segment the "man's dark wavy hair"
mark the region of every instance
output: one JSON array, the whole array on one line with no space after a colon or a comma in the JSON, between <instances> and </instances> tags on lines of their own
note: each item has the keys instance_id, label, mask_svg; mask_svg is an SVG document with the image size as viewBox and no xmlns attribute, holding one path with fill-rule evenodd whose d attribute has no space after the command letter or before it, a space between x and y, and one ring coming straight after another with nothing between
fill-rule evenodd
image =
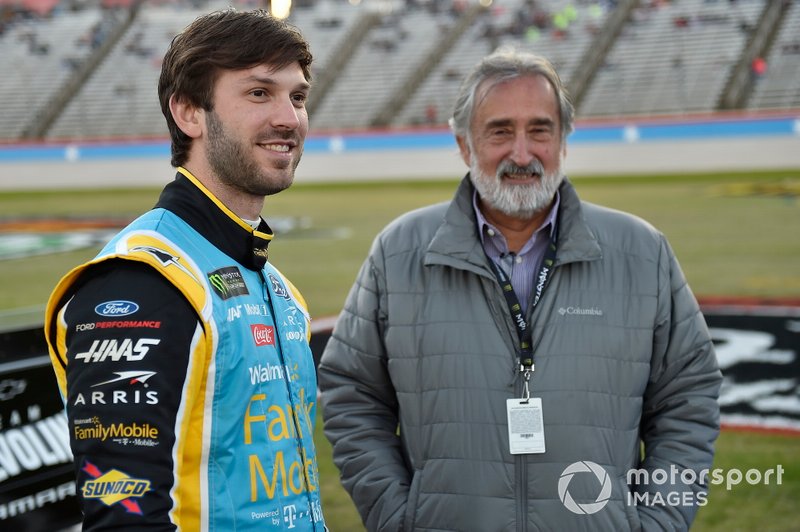
<instances>
[{"instance_id":1,"label":"man's dark wavy hair","mask_svg":"<svg viewBox=\"0 0 800 532\"><path fill-rule=\"evenodd\" d=\"M268 64L279 69L298 62L306 80L311 81L310 66L313 58L308 43L297 28L272 16L265 10L240 12L230 8L199 17L174 38L164 58L158 85L158 93L162 112L166 119L171 139L171 162L174 167L185 165L192 139L180 130L170 112L169 101L171 96L208 111L213 110L213 88L221 71L245 69L262 64Z\"/></svg>"}]
</instances>

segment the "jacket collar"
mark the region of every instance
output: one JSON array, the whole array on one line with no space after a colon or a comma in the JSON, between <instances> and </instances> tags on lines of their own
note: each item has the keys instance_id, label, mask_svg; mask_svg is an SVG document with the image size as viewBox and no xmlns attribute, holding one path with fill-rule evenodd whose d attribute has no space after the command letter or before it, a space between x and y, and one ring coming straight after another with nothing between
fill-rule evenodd
<instances>
[{"instance_id":1,"label":"jacket collar","mask_svg":"<svg viewBox=\"0 0 800 532\"><path fill-rule=\"evenodd\" d=\"M268 258L268 246L273 236L272 230L262 218L259 227L255 230L231 211L202 184L198 179L185 169L179 167L176 179L164 188L155 207L171 211L182 219L216 247L248 269L259 270L263 268Z\"/></svg>"},{"instance_id":2,"label":"jacket collar","mask_svg":"<svg viewBox=\"0 0 800 532\"><path fill-rule=\"evenodd\" d=\"M462 180L445 214L443 222L436 232L428 247L424 261L425 265L438 264L454 266L493 278L494 277L480 242L477 230L477 222L472 203L474 189L468 173ZM581 202L574 188L566 178L559 189L561 199L559 212L556 266L570 262L594 260L602 256L601 250L596 238L585 221Z\"/></svg>"},{"instance_id":3,"label":"jacket collar","mask_svg":"<svg viewBox=\"0 0 800 532\"><path fill-rule=\"evenodd\" d=\"M561 199L556 262L556 266L572 262L597 260L602 258L602 251L598 241L588 224L584 216L583 204L572 184L565 178L559 189Z\"/></svg>"},{"instance_id":4,"label":"jacket collar","mask_svg":"<svg viewBox=\"0 0 800 532\"><path fill-rule=\"evenodd\" d=\"M476 216L472 207L472 198L474 189L468 174L462 180L452 200L445 213L444 219L434 235L427 249L424 260L424 265L440 264L462 268L487 277L494 278L485 253L479 239Z\"/></svg>"}]
</instances>

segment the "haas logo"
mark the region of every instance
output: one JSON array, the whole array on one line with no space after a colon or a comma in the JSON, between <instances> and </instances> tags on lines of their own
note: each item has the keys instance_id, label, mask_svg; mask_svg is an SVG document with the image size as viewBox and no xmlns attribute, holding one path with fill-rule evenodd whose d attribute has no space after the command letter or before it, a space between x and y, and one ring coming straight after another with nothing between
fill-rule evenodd
<instances>
[{"instance_id":1,"label":"haas logo","mask_svg":"<svg viewBox=\"0 0 800 532\"><path fill-rule=\"evenodd\" d=\"M275 341L274 332L274 327L261 324L251 325L251 330L256 346L270 345L274 345Z\"/></svg>"}]
</instances>

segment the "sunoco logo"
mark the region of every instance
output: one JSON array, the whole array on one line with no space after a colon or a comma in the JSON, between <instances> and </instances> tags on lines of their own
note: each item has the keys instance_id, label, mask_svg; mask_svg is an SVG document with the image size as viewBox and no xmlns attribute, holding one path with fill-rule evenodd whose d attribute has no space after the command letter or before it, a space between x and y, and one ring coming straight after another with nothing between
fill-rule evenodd
<instances>
[{"instance_id":1,"label":"sunoco logo","mask_svg":"<svg viewBox=\"0 0 800 532\"><path fill-rule=\"evenodd\" d=\"M85 499L99 499L103 504L110 506L119 503L130 513L142 515L142 510L134 499L142 497L151 490L151 481L144 479L134 478L114 468L105 473L93 464L87 461L82 469L90 478L84 482L81 490Z\"/></svg>"},{"instance_id":2,"label":"sunoco logo","mask_svg":"<svg viewBox=\"0 0 800 532\"><path fill-rule=\"evenodd\" d=\"M610 497L612 489L611 479L603 468L594 462L588 461L580 461L571 464L564 470L559 480L558 487L558 493L561 501L567 509L576 514L593 514L604 508ZM598 495L595 502L580 504L574 501L568 490L569 485L573 477L580 473L593 473L601 485L600 493Z\"/></svg>"}]
</instances>

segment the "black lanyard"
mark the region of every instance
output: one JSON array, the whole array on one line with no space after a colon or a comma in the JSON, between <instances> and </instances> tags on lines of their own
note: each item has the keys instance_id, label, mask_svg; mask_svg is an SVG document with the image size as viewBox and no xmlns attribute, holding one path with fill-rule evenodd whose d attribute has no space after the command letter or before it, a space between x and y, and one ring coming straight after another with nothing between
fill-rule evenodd
<instances>
[{"instance_id":1,"label":"black lanyard","mask_svg":"<svg viewBox=\"0 0 800 532\"><path fill-rule=\"evenodd\" d=\"M532 333L530 324L526 322L522 307L512 285L510 277L491 259L490 260L508 305L520 339L520 349L519 358L520 370L526 372L528 377L533 368ZM536 276L533 298L531 302L531 314L539 301L551 275L556 255L556 238L554 230Z\"/></svg>"}]
</instances>

